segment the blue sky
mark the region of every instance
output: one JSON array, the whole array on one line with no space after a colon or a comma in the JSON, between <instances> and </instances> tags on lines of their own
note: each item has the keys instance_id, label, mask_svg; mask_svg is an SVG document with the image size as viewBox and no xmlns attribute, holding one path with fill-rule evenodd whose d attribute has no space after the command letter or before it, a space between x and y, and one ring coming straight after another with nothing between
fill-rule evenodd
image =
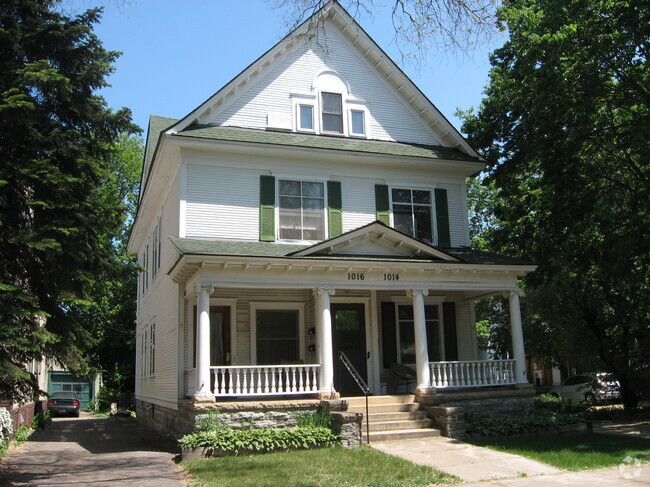
<instances>
[{"instance_id":1,"label":"blue sky","mask_svg":"<svg viewBox=\"0 0 650 487\"><path fill-rule=\"evenodd\" d=\"M112 108L127 107L132 110L134 122L146 131L149 114L180 118L203 102L284 36L287 32L282 12L273 8L271 2L259 0L64 0L63 9L81 10L98 5L104 5L103 20L94 29L106 48L123 52L116 64L116 72L108 79L111 86L101 93ZM460 121L453 115L457 108L466 109L480 104L489 68L488 53L494 46L486 46L474 52L470 60L458 53L440 54L432 51L420 69L408 64L401 67L447 118L459 129ZM373 17L356 19L386 53L398 62L400 55L395 43L388 10L384 9Z\"/></svg>"}]
</instances>

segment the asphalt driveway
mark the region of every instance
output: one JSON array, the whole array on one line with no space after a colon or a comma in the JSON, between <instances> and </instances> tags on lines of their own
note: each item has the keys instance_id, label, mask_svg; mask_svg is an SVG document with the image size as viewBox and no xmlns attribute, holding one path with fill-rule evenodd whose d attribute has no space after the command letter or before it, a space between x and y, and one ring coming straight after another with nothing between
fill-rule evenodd
<instances>
[{"instance_id":1,"label":"asphalt driveway","mask_svg":"<svg viewBox=\"0 0 650 487\"><path fill-rule=\"evenodd\" d=\"M149 432L132 418L114 419L97 419L83 413L81 418L55 418L51 426L43 430L36 430L27 441L0 460L0 486L73 486L96 487L102 486L183 487L172 458L180 452L175 443Z\"/></svg>"}]
</instances>

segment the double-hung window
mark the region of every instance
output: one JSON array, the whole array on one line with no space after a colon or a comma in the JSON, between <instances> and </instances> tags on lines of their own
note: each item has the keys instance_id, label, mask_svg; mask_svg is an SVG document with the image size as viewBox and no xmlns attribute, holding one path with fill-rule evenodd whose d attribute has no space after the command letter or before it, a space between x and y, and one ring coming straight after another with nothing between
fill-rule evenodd
<instances>
[{"instance_id":1,"label":"double-hung window","mask_svg":"<svg viewBox=\"0 0 650 487\"><path fill-rule=\"evenodd\" d=\"M432 196L430 190L414 189L393 188L391 193L392 199L393 220L394 228L404 233L426 242L433 243L433 223Z\"/></svg>"},{"instance_id":2,"label":"double-hung window","mask_svg":"<svg viewBox=\"0 0 650 487\"><path fill-rule=\"evenodd\" d=\"M289 240L323 240L325 236L325 199L324 184L320 182L314 182L290 180L279 180L279 238Z\"/></svg>"},{"instance_id":3,"label":"double-hung window","mask_svg":"<svg viewBox=\"0 0 650 487\"><path fill-rule=\"evenodd\" d=\"M323 92L321 93L322 111L322 131L343 134L343 118L342 95L338 93L333 93Z\"/></svg>"}]
</instances>

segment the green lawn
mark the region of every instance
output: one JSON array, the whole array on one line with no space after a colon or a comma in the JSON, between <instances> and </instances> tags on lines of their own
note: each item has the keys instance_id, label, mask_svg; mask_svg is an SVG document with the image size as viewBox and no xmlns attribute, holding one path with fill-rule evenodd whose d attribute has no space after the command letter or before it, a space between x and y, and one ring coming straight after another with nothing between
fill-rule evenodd
<instances>
[{"instance_id":1,"label":"green lawn","mask_svg":"<svg viewBox=\"0 0 650 487\"><path fill-rule=\"evenodd\" d=\"M378 487L405 487L426 486L432 484L459 482L458 478L390 456L367 447L348 449L333 447L328 448L234 457L212 458L185 462L181 464L190 474L195 485L210 487Z\"/></svg>"},{"instance_id":2,"label":"green lawn","mask_svg":"<svg viewBox=\"0 0 650 487\"><path fill-rule=\"evenodd\" d=\"M628 456L642 461L650 461L650 440L639 437L594 433L582 433L580 434L546 435L525 437L508 437L477 439L466 440L472 444L523 456L564 469L577 471L618 466Z\"/></svg>"}]
</instances>

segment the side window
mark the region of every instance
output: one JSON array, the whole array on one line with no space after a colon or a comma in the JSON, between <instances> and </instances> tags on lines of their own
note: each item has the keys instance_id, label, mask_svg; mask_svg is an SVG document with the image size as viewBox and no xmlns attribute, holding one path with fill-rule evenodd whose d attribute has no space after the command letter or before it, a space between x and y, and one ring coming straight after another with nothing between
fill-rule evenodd
<instances>
[{"instance_id":1,"label":"side window","mask_svg":"<svg viewBox=\"0 0 650 487\"><path fill-rule=\"evenodd\" d=\"M351 135L362 136L366 136L365 121L365 115L364 111L360 110L350 110L351 126Z\"/></svg>"},{"instance_id":2,"label":"side window","mask_svg":"<svg viewBox=\"0 0 650 487\"><path fill-rule=\"evenodd\" d=\"M313 115L314 109L313 105L307 104L300 104L298 107L298 129L302 131L315 131L314 123L314 119Z\"/></svg>"},{"instance_id":3,"label":"side window","mask_svg":"<svg viewBox=\"0 0 650 487\"><path fill-rule=\"evenodd\" d=\"M260 365L278 364L297 361L299 357L299 312L295 310L265 310L261 309L256 311L256 348L257 352L256 361Z\"/></svg>"}]
</instances>

